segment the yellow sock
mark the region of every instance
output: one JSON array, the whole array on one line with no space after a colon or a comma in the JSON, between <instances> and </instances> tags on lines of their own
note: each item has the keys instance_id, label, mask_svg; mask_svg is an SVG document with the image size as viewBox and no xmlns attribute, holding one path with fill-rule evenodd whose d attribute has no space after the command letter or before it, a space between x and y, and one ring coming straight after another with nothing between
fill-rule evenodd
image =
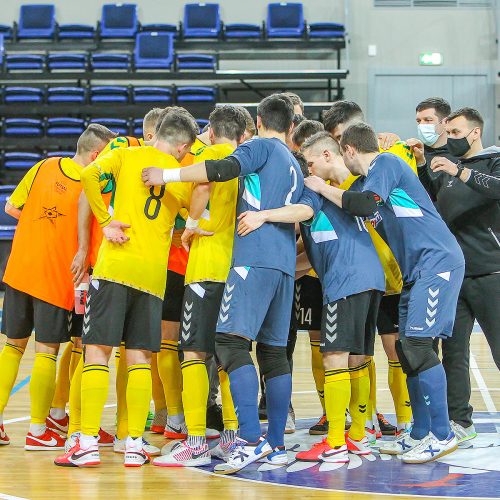
<instances>
[{"instance_id":1,"label":"yellow sock","mask_svg":"<svg viewBox=\"0 0 500 500\"><path fill-rule=\"evenodd\" d=\"M225 430L238 430L238 422L230 389L230 382L228 374L220 367L218 367L218 372L220 384L221 397L222 403L222 411L224 427Z\"/></svg>"},{"instance_id":2,"label":"yellow sock","mask_svg":"<svg viewBox=\"0 0 500 500\"><path fill-rule=\"evenodd\" d=\"M81 432L86 435L93 436L97 436L99 431L102 414L107 398L109 386L109 367L105 365L93 364L84 364L82 373L81 392Z\"/></svg>"},{"instance_id":3,"label":"yellow sock","mask_svg":"<svg viewBox=\"0 0 500 500\"><path fill-rule=\"evenodd\" d=\"M323 365L323 357L320 351L320 341L314 341L310 340L311 352L311 361L313 377L315 382L316 388L320 401L324 413L325 411L325 371Z\"/></svg>"},{"instance_id":4,"label":"yellow sock","mask_svg":"<svg viewBox=\"0 0 500 500\"><path fill-rule=\"evenodd\" d=\"M82 377L83 367L84 365L83 356L79 356L79 361L76 367L70 382L69 405L69 419L68 436L81 430L81 399Z\"/></svg>"},{"instance_id":5,"label":"yellow sock","mask_svg":"<svg viewBox=\"0 0 500 500\"><path fill-rule=\"evenodd\" d=\"M408 424L411 422L412 414L409 396L406 381L406 376L402 369L401 364L397 361L393 361L389 360L388 384L394 401L397 420L397 424Z\"/></svg>"},{"instance_id":6,"label":"yellow sock","mask_svg":"<svg viewBox=\"0 0 500 500\"><path fill-rule=\"evenodd\" d=\"M69 398L69 389L70 381L69 370L72 354L73 346L73 342L69 341L67 344L60 358L57 370L57 376L54 396L52 401L51 408L56 408L65 409Z\"/></svg>"},{"instance_id":7,"label":"yellow sock","mask_svg":"<svg viewBox=\"0 0 500 500\"><path fill-rule=\"evenodd\" d=\"M20 362L24 352L22 348L9 343L6 343L0 354L0 415L2 414L8 402L11 392L16 380L19 369Z\"/></svg>"},{"instance_id":8,"label":"yellow sock","mask_svg":"<svg viewBox=\"0 0 500 500\"><path fill-rule=\"evenodd\" d=\"M351 384L351 394L349 406L352 422L349 432L349 436L354 440L360 441L365 435L365 427L367 416L367 410L370 393L370 386L369 367L370 361L368 361L357 367L349 369Z\"/></svg>"},{"instance_id":9,"label":"yellow sock","mask_svg":"<svg viewBox=\"0 0 500 500\"><path fill-rule=\"evenodd\" d=\"M159 375L158 369L157 358L158 354L153 352L152 359L151 367L152 385L152 394L155 408L155 412L166 408L166 403L165 394L162 382Z\"/></svg>"},{"instance_id":10,"label":"yellow sock","mask_svg":"<svg viewBox=\"0 0 500 500\"><path fill-rule=\"evenodd\" d=\"M162 340L161 345L161 350L158 354L157 362L159 374L164 388L168 414L171 416L183 413L182 394L182 376L178 353L178 345L177 341Z\"/></svg>"},{"instance_id":11,"label":"yellow sock","mask_svg":"<svg viewBox=\"0 0 500 500\"><path fill-rule=\"evenodd\" d=\"M206 414L209 391L209 384L208 375L205 362L202 360L190 360L181 362L183 382L183 389L182 396L185 419L189 436L205 436L206 432Z\"/></svg>"},{"instance_id":12,"label":"yellow sock","mask_svg":"<svg viewBox=\"0 0 500 500\"><path fill-rule=\"evenodd\" d=\"M71 386L71 381L77 367L80 362L82 355L82 348L73 347L72 352L71 359L69 367L69 372L70 384Z\"/></svg>"},{"instance_id":13,"label":"yellow sock","mask_svg":"<svg viewBox=\"0 0 500 500\"><path fill-rule=\"evenodd\" d=\"M328 444L333 447L345 445L345 427L346 409L351 396L351 384L349 368L342 369L326 370L325 373L325 386L324 384L326 413L329 425L327 440Z\"/></svg>"},{"instance_id":14,"label":"yellow sock","mask_svg":"<svg viewBox=\"0 0 500 500\"><path fill-rule=\"evenodd\" d=\"M116 382L117 405L116 418L116 435L118 439L125 439L128 435L129 429L127 403L127 395L128 373L127 368L125 347L123 343L117 351L119 362L117 363Z\"/></svg>"},{"instance_id":15,"label":"yellow sock","mask_svg":"<svg viewBox=\"0 0 500 500\"><path fill-rule=\"evenodd\" d=\"M56 364L57 356L52 354L40 353L36 353L31 376L30 385L31 413L31 424L44 424L49 413L55 390L56 378Z\"/></svg>"},{"instance_id":16,"label":"yellow sock","mask_svg":"<svg viewBox=\"0 0 500 500\"><path fill-rule=\"evenodd\" d=\"M128 435L135 439L143 435L149 411L152 394L151 365L147 364L136 364L128 367L128 380L126 390L126 394L128 418Z\"/></svg>"},{"instance_id":17,"label":"yellow sock","mask_svg":"<svg viewBox=\"0 0 500 500\"><path fill-rule=\"evenodd\" d=\"M377 411L376 402L376 370L374 357L370 357L369 361L366 361L369 363L368 367L370 386L370 393L369 397L367 410L366 415L366 419L371 422L373 415L375 415Z\"/></svg>"}]
</instances>

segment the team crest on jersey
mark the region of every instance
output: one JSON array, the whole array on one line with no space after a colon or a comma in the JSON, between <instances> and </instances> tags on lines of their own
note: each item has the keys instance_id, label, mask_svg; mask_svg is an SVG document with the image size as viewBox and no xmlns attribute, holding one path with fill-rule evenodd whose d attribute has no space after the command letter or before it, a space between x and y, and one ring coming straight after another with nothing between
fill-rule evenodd
<instances>
[{"instance_id":1,"label":"team crest on jersey","mask_svg":"<svg viewBox=\"0 0 500 500\"><path fill-rule=\"evenodd\" d=\"M55 184L55 189L57 193L61 194L65 194L67 191L67 187L62 183L58 181L56 181Z\"/></svg>"},{"instance_id":2,"label":"team crest on jersey","mask_svg":"<svg viewBox=\"0 0 500 500\"><path fill-rule=\"evenodd\" d=\"M54 225L58 217L65 217L65 214L62 213L57 210L56 206L48 208L49 207L42 207L43 211L41 215L37 220L41 220L44 219L49 220Z\"/></svg>"}]
</instances>

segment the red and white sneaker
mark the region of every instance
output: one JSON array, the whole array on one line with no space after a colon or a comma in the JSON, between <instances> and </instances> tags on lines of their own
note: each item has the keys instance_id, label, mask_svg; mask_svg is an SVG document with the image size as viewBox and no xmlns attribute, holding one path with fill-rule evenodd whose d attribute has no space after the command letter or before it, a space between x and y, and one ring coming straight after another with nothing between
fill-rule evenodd
<instances>
[{"instance_id":1,"label":"red and white sneaker","mask_svg":"<svg viewBox=\"0 0 500 500\"><path fill-rule=\"evenodd\" d=\"M98 446L96 442L87 448L83 448L80 443L80 438L79 434L73 434L71 437L73 446L64 454L58 457L54 460L54 464L58 466L69 467L94 467L100 465L100 458Z\"/></svg>"},{"instance_id":2,"label":"red and white sneaker","mask_svg":"<svg viewBox=\"0 0 500 500\"><path fill-rule=\"evenodd\" d=\"M65 438L62 437L57 433L50 429L46 429L43 435L38 436L28 433L26 437L25 450L32 451L47 451L60 449L64 449L65 445Z\"/></svg>"},{"instance_id":3,"label":"red and white sneaker","mask_svg":"<svg viewBox=\"0 0 500 500\"><path fill-rule=\"evenodd\" d=\"M139 467L150 462L150 458L149 454L145 451L142 436L134 439L129 436L126 441L125 449L124 466L127 467Z\"/></svg>"},{"instance_id":4,"label":"red and white sneaker","mask_svg":"<svg viewBox=\"0 0 500 500\"><path fill-rule=\"evenodd\" d=\"M187 427L185 421L180 424L174 424L169 416L167 418L167 422L165 427L164 436L169 439L182 440L186 439L188 434Z\"/></svg>"},{"instance_id":5,"label":"red and white sneaker","mask_svg":"<svg viewBox=\"0 0 500 500\"><path fill-rule=\"evenodd\" d=\"M154 433L160 434L164 433L167 420L167 409L163 408L156 411L153 419L151 424L150 431Z\"/></svg>"},{"instance_id":6,"label":"red and white sneaker","mask_svg":"<svg viewBox=\"0 0 500 500\"><path fill-rule=\"evenodd\" d=\"M365 427L365 434L368 442L370 446L372 446L376 445L377 437L377 433L375 429L376 428L371 428Z\"/></svg>"},{"instance_id":7,"label":"red and white sneaker","mask_svg":"<svg viewBox=\"0 0 500 500\"><path fill-rule=\"evenodd\" d=\"M153 460L153 465L163 467L178 467L182 466L191 467L210 465L211 461L211 457L208 446L206 443L196 448L193 448L188 445L187 441L182 441L174 445L169 453Z\"/></svg>"},{"instance_id":8,"label":"red and white sneaker","mask_svg":"<svg viewBox=\"0 0 500 500\"><path fill-rule=\"evenodd\" d=\"M321 441L312 445L311 449L306 451L302 451L296 454L296 460L303 461L314 462L321 461L321 455L326 451L330 450L332 448L327 444L326 438Z\"/></svg>"},{"instance_id":9,"label":"red and white sneaker","mask_svg":"<svg viewBox=\"0 0 500 500\"><path fill-rule=\"evenodd\" d=\"M347 435L346 442L348 451L354 454L359 455L368 455L372 453L372 451L369 445L368 440L365 435L362 439L358 441L354 440Z\"/></svg>"},{"instance_id":10,"label":"red and white sneaker","mask_svg":"<svg viewBox=\"0 0 500 500\"><path fill-rule=\"evenodd\" d=\"M0 426L0 446L3 445L8 445L10 444L10 440L5 431L3 424L1 425Z\"/></svg>"},{"instance_id":11,"label":"red and white sneaker","mask_svg":"<svg viewBox=\"0 0 500 500\"><path fill-rule=\"evenodd\" d=\"M56 419L50 416L50 413L46 419L46 425L47 429L50 429L60 434L64 437L68 436L67 435L69 423L69 417L67 414L61 419Z\"/></svg>"},{"instance_id":12,"label":"red and white sneaker","mask_svg":"<svg viewBox=\"0 0 500 500\"><path fill-rule=\"evenodd\" d=\"M101 428L99 429L98 438L98 446L101 447L112 447L114 444L114 436L108 433Z\"/></svg>"},{"instance_id":13,"label":"red and white sneaker","mask_svg":"<svg viewBox=\"0 0 500 500\"><path fill-rule=\"evenodd\" d=\"M348 463L350 460L348 454L348 449L346 443L345 445L334 447L329 447L329 449L324 451L320 457L323 462L332 463Z\"/></svg>"}]
</instances>

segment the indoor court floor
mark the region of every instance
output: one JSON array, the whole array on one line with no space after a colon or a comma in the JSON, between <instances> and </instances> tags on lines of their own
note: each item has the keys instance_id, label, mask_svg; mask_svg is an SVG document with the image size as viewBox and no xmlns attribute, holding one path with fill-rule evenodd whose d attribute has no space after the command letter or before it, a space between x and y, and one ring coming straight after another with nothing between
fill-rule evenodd
<instances>
[{"instance_id":1,"label":"indoor court floor","mask_svg":"<svg viewBox=\"0 0 500 500\"><path fill-rule=\"evenodd\" d=\"M174 492L177 498L213 499L240 498L247 500L267 498L280 499L319 498L338 499L385 498L396 495L400 498L430 497L461 498L498 498L500 490L500 412L500 374L495 366L483 335L477 329L472 337L472 404L476 412L475 421L479 436L473 442L473 448L459 450L437 462L420 465L404 464L395 457L374 453L370 460L353 456L349 465L295 462L294 455L318 439L306 433L310 423L319 416L320 409L310 368L310 353L307 333L299 333L294 361L293 400L297 418L297 432L286 437L290 462L285 468L254 464L235 476L215 476L209 469L193 470L174 468L160 468L147 465L137 469L125 469L122 464L122 455L114 454L110 448L101 449L101 467L92 469L60 468L53 465L55 453L23 451L24 439L29 421L29 375L33 357L33 341L29 346L4 417L11 444L0 449L0 499L89 499L104 498L137 499L168 496ZM378 385L378 407L389 419L393 419L393 409L387 384L387 363L379 340L377 341L376 358ZM115 405L113 382L103 418L103 427L113 433ZM146 438L159 447L167 443L162 436L146 433ZM111 378L114 382L114 367L112 363ZM2 335L0 348L6 339Z\"/></svg>"}]
</instances>

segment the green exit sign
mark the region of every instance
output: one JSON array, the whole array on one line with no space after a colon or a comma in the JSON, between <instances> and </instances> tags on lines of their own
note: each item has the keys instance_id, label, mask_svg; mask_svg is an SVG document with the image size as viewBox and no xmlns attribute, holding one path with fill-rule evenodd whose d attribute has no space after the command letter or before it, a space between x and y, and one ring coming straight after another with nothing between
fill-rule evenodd
<instances>
[{"instance_id":1,"label":"green exit sign","mask_svg":"<svg viewBox=\"0 0 500 500\"><path fill-rule=\"evenodd\" d=\"M433 53L427 52L425 53L421 53L419 56L419 64L425 66L431 66L442 65L443 63L443 57L441 53Z\"/></svg>"}]
</instances>

